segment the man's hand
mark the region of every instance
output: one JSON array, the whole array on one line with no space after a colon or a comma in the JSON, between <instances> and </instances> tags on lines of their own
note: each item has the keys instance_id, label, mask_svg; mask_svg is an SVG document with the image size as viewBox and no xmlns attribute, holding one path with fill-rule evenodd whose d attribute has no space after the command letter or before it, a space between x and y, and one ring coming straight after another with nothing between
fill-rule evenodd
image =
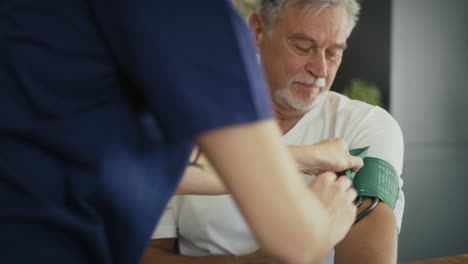
<instances>
[{"instance_id":1,"label":"man's hand","mask_svg":"<svg viewBox=\"0 0 468 264\"><path fill-rule=\"evenodd\" d=\"M345 176L337 178L336 174L329 172L319 174L316 178L309 186L313 193L315 193L324 206L328 214L328 225L325 230L329 233L328 237L332 246L334 246L344 238L350 229L355 219L357 208L353 202L357 196L357 192L352 187L351 180Z\"/></svg>"},{"instance_id":2,"label":"man's hand","mask_svg":"<svg viewBox=\"0 0 468 264\"><path fill-rule=\"evenodd\" d=\"M289 146L289 149L297 163L301 172L308 174L315 175L326 171L341 172L350 169L357 171L363 166L363 162L361 158L350 155L346 142L344 140L335 138L336 139L327 139L311 145L299 145Z\"/></svg>"}]
</instances>

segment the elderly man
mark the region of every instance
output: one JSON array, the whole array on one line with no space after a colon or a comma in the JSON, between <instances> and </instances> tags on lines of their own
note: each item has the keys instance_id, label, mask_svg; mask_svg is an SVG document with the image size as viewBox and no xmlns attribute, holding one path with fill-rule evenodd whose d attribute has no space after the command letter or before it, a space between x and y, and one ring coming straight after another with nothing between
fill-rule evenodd
<instances>
[{"instance_id":1,"label":"elderly man","mask_svg":"<svg viewBox=\"0 0 468 264\"><path fill-rule=\"evenodd\" d=\"M357 20L360 5L354 0L279 0L275 1L262 1L261 10L250 17L250 24L256 40L257 48L270 88L276 117L288 145L309 145L327 138L343 138L350 148L370 146L368 155L382 159L393 165L398 175L401 176L403 155L403 140L400 128L394 119L384 110L329 91L341 62L348 38ZM224 263L276 263L259 248L255 239L229 195L217 196L179 196L174 198L168 207L164 218L153 235L153 241L144 258L145 263ZM402 181L399 176L399 193L395 208L391 209L387 204L380 202L369 215L353 226L345 238L332 251L322 263L396 263L398 231L401 225L405 197L401 191ZM366 198L358 213L370 204L370 200ZM176 238L178 242L178 254L173 251ZM318 245L308 245L313 252Z\"/></svg>"}]
</instances>

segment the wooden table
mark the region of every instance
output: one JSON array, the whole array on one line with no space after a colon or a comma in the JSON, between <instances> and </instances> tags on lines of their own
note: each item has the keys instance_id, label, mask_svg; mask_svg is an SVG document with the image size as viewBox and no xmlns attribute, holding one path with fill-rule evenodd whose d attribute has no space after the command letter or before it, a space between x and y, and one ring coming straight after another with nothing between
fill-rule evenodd
<instances>
[{"instance_id":1,"label":"wooden table","mask_svg":"<svg viewBox=\"0 0 468 264\"><path fill-rule=\"evenodd\" d=\"M463 254L465 255L452 256L440 258L423 260L400 263L403 264L468 264L468 254Z\"/></svg>"}]
</instances>

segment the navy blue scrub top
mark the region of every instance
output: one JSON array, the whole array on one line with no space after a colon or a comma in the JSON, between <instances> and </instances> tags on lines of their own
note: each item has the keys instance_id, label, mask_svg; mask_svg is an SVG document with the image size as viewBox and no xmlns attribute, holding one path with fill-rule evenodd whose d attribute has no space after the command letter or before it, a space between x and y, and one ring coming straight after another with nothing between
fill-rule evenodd
<instances>
[{"instance_id":1,"label":"navy blue scrub top","mask_svg":"<svg viewBox=\"0 0 468 264\"><path fill-rule=\"evenodd\" d=\"M255 58L251 37L245 22L236 13L228 0L194 1L118 0L0 0L0 263L137 263L168 200L174 191L188 159L192 139L201 133L221 127L272 118L271 109L263 77Z\"/></svg>"}]
</instances>

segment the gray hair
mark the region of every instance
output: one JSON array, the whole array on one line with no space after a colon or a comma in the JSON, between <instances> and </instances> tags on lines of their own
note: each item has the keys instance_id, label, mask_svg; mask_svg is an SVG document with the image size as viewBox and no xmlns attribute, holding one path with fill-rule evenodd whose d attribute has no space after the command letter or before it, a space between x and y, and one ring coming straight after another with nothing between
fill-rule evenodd
<instances>
[{"instance_id":1,"label":"gray hair","mask_svg":"<svg viewBox=\"0 0 468 264\"><path fill-rule=\"evenodd\" d=\"M356 0L300 0L304 6L308 6L318 8L318 12L329 6L344 5L347 11L350 18L351 30L353 29L356 24L358 20L360 9L360 3ZM266 19L267 24L271 25L275 23L282 10L288 5L296 0L261 0L259 13Z\"/></svg>"}]
</instances>

